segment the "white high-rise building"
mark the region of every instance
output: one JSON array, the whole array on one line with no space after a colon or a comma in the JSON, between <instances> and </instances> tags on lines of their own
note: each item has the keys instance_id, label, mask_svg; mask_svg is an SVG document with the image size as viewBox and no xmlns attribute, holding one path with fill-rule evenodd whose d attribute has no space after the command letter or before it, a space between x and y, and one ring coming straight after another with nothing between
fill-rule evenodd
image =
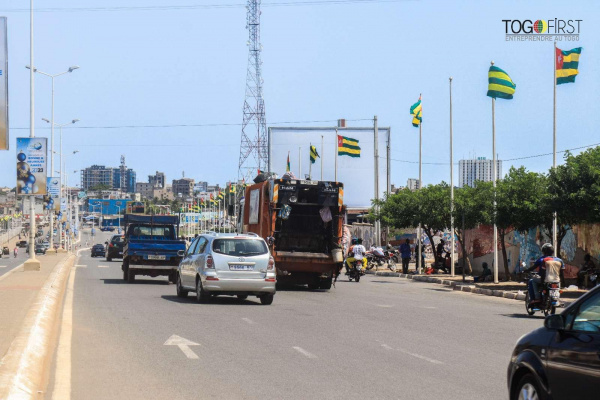
<instances>
[{"instance_id":1,"label":"white high-rise building","mask_svg":"<svg viewBox=\"0 0 600 400\"><path fill-rule=\"evenodd\" d=\"M407 183L407 188L408 188L412 191L414 191L420 189L419 180L414 178L408 178Z\"/></svg>"},{"instance_id":2,"label":"white high-rise building","mask_svg":"<svg viewBox=\"0 0 600 400\"><path fill-rule=\"evenodd\" d=\"M465 160L459 160L459 187L462 187L466 185L474 187L476 181L492 181L493 175L493 160L488 160L484 157L478 157L477 159ZM497 179L502 178L502 161L497 159Z\"/></svg>"}]
</instances>

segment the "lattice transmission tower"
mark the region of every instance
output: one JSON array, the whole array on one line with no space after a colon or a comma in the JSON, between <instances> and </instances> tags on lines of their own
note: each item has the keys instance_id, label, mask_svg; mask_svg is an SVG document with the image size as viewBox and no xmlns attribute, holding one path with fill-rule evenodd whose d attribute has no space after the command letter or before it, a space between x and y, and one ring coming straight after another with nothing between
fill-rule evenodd
<instances>
[{"instance_id":1,"label":"lattice transmission tower","mask_svg":"<svg viewBox=\"0 0 600 400\"><path fill-rule=\"evenodd\" d=\"M268 159L268 148L263 89L261 52L262 48L260 40L260 8L261 0L247 0L247 28L249 32L249 39L247 43L249 49L243 118L238 173L238 180L243 178L247 181L256 174L258 170L264 171L267 167Z\"/></svg>"}]
</instances>

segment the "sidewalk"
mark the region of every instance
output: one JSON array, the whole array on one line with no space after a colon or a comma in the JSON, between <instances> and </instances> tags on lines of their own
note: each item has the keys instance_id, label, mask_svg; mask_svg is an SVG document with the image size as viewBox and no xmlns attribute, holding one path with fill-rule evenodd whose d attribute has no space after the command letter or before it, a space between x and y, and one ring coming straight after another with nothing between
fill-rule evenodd
<instances>
[{"instance_id":1,"label":"sidewalk","mask_svg":"<svg viewBox=\"0 0 600 400\"><path fill-rule=\"evenodd\" d=\"M41 256L37 258L41 261L41 267L40 271L24 271L22 266L11 272L0 280L0 329L0 359L5 356L11 344L19 332L26 316L31 307L37 298L40 290L57 265L68 257L68 253L60 253L56 255ZM0 369L2 365L0 362Z\"/></svg>"},{"instance_id":2,"label":"sidewalk","mask_svg":"<svg viewBox=\"0 0 600 400\"><path fill-rule=\"evenodd\" d=\"M464 283L462 275L456 275L453 277L447 274L435 274L427 275L423 274L419 275L415 274L414 264L409 265L409 273L405 274L401 273L401 267L397 268L397 272L390 271L387 266L381 267L376 271L372 270L366 273L381 276L386 276L399 277L424 282L440 284L451 287L454 290L490 296L500 297L524 301L528 285L524 282L508 281L501 281L497 284L492 282L479 282L475 283L472 276L466 274ZM587 292L587 290L571 290L563 289L561 296L561 300L566 306Z\"/></svg>"}]
</instances>

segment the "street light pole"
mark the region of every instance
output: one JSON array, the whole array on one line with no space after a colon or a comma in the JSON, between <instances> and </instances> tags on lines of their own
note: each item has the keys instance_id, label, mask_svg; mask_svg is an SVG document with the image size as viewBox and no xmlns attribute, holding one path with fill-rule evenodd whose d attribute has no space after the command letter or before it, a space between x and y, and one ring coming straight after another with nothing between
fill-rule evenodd
<instances>
[{"instance_id":1,"label":"street light pole","mask_svg":"<svg viewBox=\"0 0 600 400\"><path fill-rule=\"evenodd\" d=\"M51 121L48 122L51 124L51 154L50 163L51 161L50 171L54 171L54 124L55 126L54 117L54 95L55 91L54 78L65 74L70 73L79 68L79 66L71 66L68 70L54 75L47 73L43 72L32 66L33 66L33 60L31 60L31 64L25 67L31 70L30 74L37 73L47 76L51 78L51 84L52 88L51 93ZM52 211L54 210L49 210L50 216L50 240L49 242L50 248L53 248L53 224Z\"/></svg>"},{"instance_id":2,"label":"street light pole","mask_svg":"<svg viewBox=\"0 0 600 400\"><path fill-rule=\"evenodd\" d=\"M36 259L35 254L35 198L32 194L29 195L30 205L30 222L29 245L29 259L24 264L24 271L39 271L41 268L41 263ZM34 73L32 69L30 72L30 138L35 138L34 127L34 106L35 102L34 91ZM30 0L30 65L34 65L34 30L33 7L33 0Z\"/></svg>"}]
</instances>

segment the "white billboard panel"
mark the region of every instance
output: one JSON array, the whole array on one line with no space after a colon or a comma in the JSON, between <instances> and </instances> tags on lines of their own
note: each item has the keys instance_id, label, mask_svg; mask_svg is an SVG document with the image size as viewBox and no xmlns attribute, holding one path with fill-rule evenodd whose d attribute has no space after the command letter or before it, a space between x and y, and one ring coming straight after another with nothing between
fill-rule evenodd
<instances>
[{"instance_id":1,"label":"white billboard panel","mask_svg":"<svg viewBox=\"0 0 600 400\"><path fill-rule=\"evenodd\" d=\"M8 103L8 65L7 30L7 21L6 17L0 17L0 150L8 150L9 146Z\"/></svg>"}]
</instances>

